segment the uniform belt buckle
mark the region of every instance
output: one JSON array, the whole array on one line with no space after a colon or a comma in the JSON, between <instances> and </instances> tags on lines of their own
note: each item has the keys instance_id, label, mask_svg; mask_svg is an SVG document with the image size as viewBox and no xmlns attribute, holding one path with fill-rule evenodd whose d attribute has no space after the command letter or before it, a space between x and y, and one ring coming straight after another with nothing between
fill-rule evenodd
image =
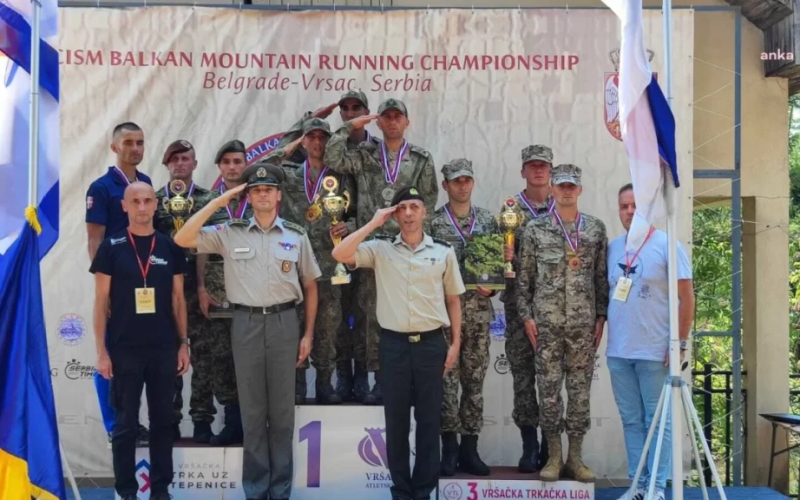
<instances>
[{"instance_id":1,"label":"uniform belt buckle","mask_svg":"<svg viewBox=\"0 0 800 500\"><path fill-rule=\"evenodd\" d=\"M408 339L410 343L416 343L420 341L421 339L421 335L417 334L419 335L413 335L409 336L409 339Z\"/></svg>"},{"instance_id":2,"label":"uniform belt buckle","mask_svg":"<svg viewBox=\"0 0 800 500\"><path fill-rule=\"evenodd\" d=\"M263 315L267 315L270 314L269 308L267 307L262 307L262 313Z\"/></svg>"}]
</instances>

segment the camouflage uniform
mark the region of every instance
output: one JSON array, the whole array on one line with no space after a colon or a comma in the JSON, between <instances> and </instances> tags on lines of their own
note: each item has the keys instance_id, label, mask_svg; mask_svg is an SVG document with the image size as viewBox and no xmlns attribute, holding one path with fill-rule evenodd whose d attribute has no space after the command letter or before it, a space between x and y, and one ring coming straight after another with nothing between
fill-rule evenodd
<instances>
[{"instance_id":1,"label":"camouflage uniform","mask_svg":"<svg viewBox=\"0 0 800 500\"><path fill-rule=\"evenodd\" d=\"M540 419L543 433L557 437L565 428L569 436L583 436L590 427L590 389L595 359L594 330L598 317L605 316L608 303L608 288L606 270L607 235L603 222L595 217L581 213L577 256L580 260L580 268L575 270L568 268L568 246L562 229L554 216L536 218L526 225L521 238L517 266L517 307L522 320L533 319L538 327L536 366L539 392L541 399ZM569 181L579 185L580 169L572 165L560 165L553 170L553 184L557 183L560 175L570 177ZM562 423L563 404L560 400L562 377L566 378L568 401L566 424ZM575 223L565 223L565 227L571 235L575 234Z\"/></svg>"},{"instance_id":2,"label":"camouflage uniform","mask_svg":"<svg viewBox=\"0 0 800 500\"><path fill-rule=\"evenodd\" d=\"M341 299L343 290L341 285L332 285L330 280L337 263L331 255L334 245L330 235L331 219L321 211L315 220L307 220L307 210L314 205L308 202L304 174L304 163L298 164L288 160L283 146L267 156L262 162L282 167L285 179L281 186L282 200L280 207L280 218L302 226L308 235L317 261L322 272L322 276L318 281L318 293L319 301L315 326L315 333L311 356L313 365L319 379L329 382L333 373L336 356L336 337L342 323L342 306ZM355 232L355 180L350 176L328 171L323 175L335 177L339 184L336 194L349 193L353 204L341 218L346 224L350 232ZM319 118L312 118L306 122L305 131L322 130L330 133L327 123ZM320 200L328 193L321 185L318 196ZM304 313L303 308L298 308L302 325ZM316 185L318 177L311 178L312 186Z\"/></svg>"},{"instance_id":3,"label":"camouflage uniform","mask_svg":"<svg viewBox=\"0 0 800 500\"><path fill-rule=\"evenodd\" d=\"M348 122L334 133L327 145L324 160L331 170L344 174L350 174L355 177L358 195L357 208L357 227L364 227L379 209L388 207L394 194L403 187L415 186L425 201L427 213L433 214L438 196L438 188L432 155L418 146L409 144L407 151L400 164L397 180L392 184L386 181L381 152L382 141L375 139L361 143L355 148L348 149L347 142L353 126ZM378 371L378 337L380 330L375 311L377 290L373 270L361 270L357 287L357 304L364 311L355 315L362 320L356 323L355 359L364 364L369 371ZM405 104L395 99L389 99L379 106L379 115L391 107L406 113ZM399 227L394 219L389 219L382 228L383 234L394 235L399 234ZM387 152L389 165L393 167L397 153Z\"/></svg>"}]
</instances>

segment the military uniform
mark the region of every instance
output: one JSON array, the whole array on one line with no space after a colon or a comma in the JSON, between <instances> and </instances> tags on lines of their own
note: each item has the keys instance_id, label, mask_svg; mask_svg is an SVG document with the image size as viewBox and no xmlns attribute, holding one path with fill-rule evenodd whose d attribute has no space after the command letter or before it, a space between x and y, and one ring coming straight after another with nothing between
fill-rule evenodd
<instances>
[{"instance_id":1,"label":"military uniform","mask_svg":"<svg viewBox=\"0 0 800 500\"><path fill-rule=\"evenodd\" d=\"M538 328L536 366L541 403L540 418L543 432L547 435L551 459L541 473L542 480L557 480L561 462L560 434L565 430L570 438L570 451L566 469L574 471L582 466L580 445L583 436L590 427L590 390L595 359L594 330L598 318L605 317L608 303L608 288L606 271L607 235L603 221L582 213L574 223L561 222L555 209L551 216L534 219L524 228L517 265L517 306L522 320L534 319ZM568 183L580 185L581 170L573 165L560 165L553 169L553 184ZM565 425L561 419L563 404L559 400L562 378L566 378L568 401ZM567 241L565 232L578 241L575 256Z\"/></svg>"},{"instance_id":2,"label":"military uniform","mask_svg":"<svg viewBox=\"0 0 800 500\"><path fill-rule=\"evenodd\" d=\"M512 415L514 422L520 430L523 441L523 453L518 465L518 470L526 474L541 468L547 460L547 449L546 440L543 435L540 451L537 433L539 422L539 404L537 400L535 354L532 344L525 334L524 326L517 310L517 298L515 280L509 278L500 298L504 305L506 323L505 334L505 350L512 374L514 395ZM519 244L525 227L531 220L548 216L553 207L554 200L549 196L543 204L537 204L528 199L523 191L514 196L518 208L524 217L524 222L515 232L515 255L518 255ZM532 145L524 148L521 153L521 160L523 167L528 161L543 161L552 164L553 154L549 147L541 145Z\"/></svg>"},{"instance_id":3,"label":"military uniform","mask_svg":"<svg viewBox=\"0 0 800 500\"><path fill-rule=\"evenodd\" d=\"M377 210L389 206L395 194L403 187L414 186L426 201L425 205L428 213L433 214L438 194L438 188L433 159L429 152L417 146L404 142L401 150L395 153L387 151L383 141L375 140L363 142L353 149L348 149L347 142L353 126L348 122L336 131L327 145L325 156L325 164L334 171L355 176L358 194L357 211L357 226L362 227L370 221ZM378 371L378 343L380 326L375 315L376 286L374 274L366 269L360 273L357 293L358 303L363 312L357 315L355 351L356 361L366 365L369 371ZM381 104L378 110L379 115L390 109L396 109L407 115L406 105L396 99L389 99ZM399 234L399 227L394 219L389 219L382 229L383 234L394 235ZM364 400L368 403L380 402L379 393L373 389L373 398ZM384 152L386 156L386 167L383 161Z\"/></svg>"},{"instance_id":4,"label":"military uniform","mask_svg":"<svg viewBox=\"0 0 800 500\"><path fill-rule=\"evenodd\" d=\"M235 309L231 336L244 429L243 488L247 498L290 499L293 474L293 448L295 409L292 387L300 337L302 333L295 306L303 301L303 284L320 277L321 273L315 259L309 238L302 227L277 217L271 227L263 228L252 218L243 221L237 220L204 228L197 239L197 252L222 254L224 258L226 294ZM279 167L260 163L247 168L244 175L248 180L248 187L263 185L279 186L285 176Z\"/></svg>"},{"instance_id":5,"label":"military uniform","mask_svg":"<svg viewBox=\"0 0 800 500\"><path fill-rule=\"evenodd\" d=\"M321 200L331 191L323 183L323 178L330 177L335 179L337 186L333 194L343 196L347 192L353 204L339 219L347 224L350 233L355 231L355 204L356 188L353 176L338 174L326 168L316 174L306 161L298 164L288 159L284 148L279 148L261 162L283 167L285 179L281 186L282 198L280 209L281 218L295 223L303 227L312 243L314 254L322 272L322 277L318 282L319 296L313 348L311 356L317 375L316 391L318 404L333 404L341 402L341 398L332 391L331 381L336 359L336 338L343 320L341 299L343 292L341 285L333 285L331 281L337 262L330 256L334 246L330 233L331 219L321 208ZM314 130L321 130L330 135L328 123L318 118L309 118L305 123L302 133L306 134ZM300 395L305 401L305 374L308 363L302 369ZM298 309L302 323L303 311Z\"/></svg>"}]
</instances>

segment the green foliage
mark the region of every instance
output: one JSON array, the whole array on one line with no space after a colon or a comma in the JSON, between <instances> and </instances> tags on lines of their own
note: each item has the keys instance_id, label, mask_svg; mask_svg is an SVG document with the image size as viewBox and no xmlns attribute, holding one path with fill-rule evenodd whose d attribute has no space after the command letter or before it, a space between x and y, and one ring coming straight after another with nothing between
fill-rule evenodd
<instances>
[{"instance_id":1,"label":"green foliage","mask_svg":"<svg viewBox=\"0 0 800 500\"><path fill-rule=\"evenodd\" d=\"M487 275L489 279L496 276L502 276L504 264L503 244L504 240L502 235L492 234L494 235L484 235L471 238L468 243L465 250L465 268L468 274L472 277L476 277L478 281L483 281L482 276Z\"/></svg>"}]
</instances>

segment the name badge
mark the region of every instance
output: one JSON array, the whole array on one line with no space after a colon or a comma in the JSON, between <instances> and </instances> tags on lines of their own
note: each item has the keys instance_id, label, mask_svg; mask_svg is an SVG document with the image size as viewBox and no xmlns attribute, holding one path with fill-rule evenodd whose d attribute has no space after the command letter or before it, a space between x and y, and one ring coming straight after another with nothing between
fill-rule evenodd
<instances>
[{"instance_id":1,"label":"name badge","mask_svg":"<svg viewBox=\"0 0 800 500\"><path fill-rule=\"evenodd\" d=\"M250 250L250 248L235 248L234 251L234 253L248 253Z\"/></svg>"},{"instance_id":2,"label":"name badge","mask_svg":"<svg viewBox=\"0 0 800 500\"><path fill-rule=\"evenodd\" d=\"M136 288L135 292L136 314L153 314L156 312L155 299L155 288Z\"/></svg>"},{"instance_id":3,"label":"name badge","mask_svg":"<svg viewBox=\"0 0 800 500\"><path fill-rule=\"evenodd\" d=\"M620 277L615 288L613 299L619 301L626 302L629 295L632 284L632 280L624 276L620 276Z\"/></svg>"}]
</instances>

